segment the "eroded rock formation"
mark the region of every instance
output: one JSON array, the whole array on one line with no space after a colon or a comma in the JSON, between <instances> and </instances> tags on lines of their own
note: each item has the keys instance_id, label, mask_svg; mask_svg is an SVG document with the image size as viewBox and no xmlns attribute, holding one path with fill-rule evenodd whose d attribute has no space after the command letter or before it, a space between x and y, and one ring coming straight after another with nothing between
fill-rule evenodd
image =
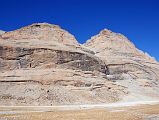
<instances>
[{"instance_id":1,"label":"eroded rock formation","mask_svg":"<svg viewBox=\"0 0 159 120\"><path fill-rule=\"evenodd\" d=\"M73 35L56 25L52 25L47 23L36 23L17 30L1 34L0 41L0 105L48 105L71 104L91 104L115 102L120 101L143 100L154 100L159 98L159 64L152 58L138 49L124 36L106 29L102 30L99 34L93 37L83 45L79 44Z\"/></svg>"}]
</instances>

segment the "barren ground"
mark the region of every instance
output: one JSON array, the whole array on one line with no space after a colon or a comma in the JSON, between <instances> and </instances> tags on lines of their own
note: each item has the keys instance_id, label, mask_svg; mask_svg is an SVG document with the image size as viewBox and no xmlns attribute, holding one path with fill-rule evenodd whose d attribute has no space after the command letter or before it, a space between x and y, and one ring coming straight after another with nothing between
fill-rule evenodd
<instances>
[{"instance_id":1,"label":"barren ground","mask_svg":"<svg viewBox=\"0 0 159 120\"><path fill-rule=\"evenodd\" d=\"M125 106L115 107L105 107L101 108L97 107L98 108L94 107L75 109L67 109L52 107L1 107L0 110L0 120L159 120L159 104L150 104L148 105Z\"/></svg>"}]
</instances>

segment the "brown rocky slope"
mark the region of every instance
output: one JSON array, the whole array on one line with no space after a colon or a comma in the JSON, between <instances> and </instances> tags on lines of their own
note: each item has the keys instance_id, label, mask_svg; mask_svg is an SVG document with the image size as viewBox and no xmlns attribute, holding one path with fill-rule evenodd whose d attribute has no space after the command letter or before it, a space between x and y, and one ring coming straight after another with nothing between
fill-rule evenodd
<instances>
[{"instance_id":1,"label":"brown rocky slope","mask_svg":"<svg viewBox=\"0 0 159 120\"><path fill-rule=\"evenodd\" d=\"M140 51L124 36L120 34L114 33L109 30L105 29L82 45L79 44L73 35L59 27L59 26L46 23L36 23L11 32L2 33L0 36L0 105L51 105L74 104L92 104L107 103L121 101L148 100L157 100L159 97L159 63L152 58Z\"/></svg>"}]
</instances>

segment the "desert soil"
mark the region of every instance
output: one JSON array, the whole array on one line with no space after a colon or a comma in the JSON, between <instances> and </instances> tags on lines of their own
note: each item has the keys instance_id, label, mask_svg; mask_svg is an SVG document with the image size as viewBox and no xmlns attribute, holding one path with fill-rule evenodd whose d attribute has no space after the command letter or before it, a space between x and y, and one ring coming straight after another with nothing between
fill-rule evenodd
<instances>
[{"instance_id":1,"label":"desert soil","mask_svg":"<svg viewBox=\"0 0 159 120\"><path fill-rule=\"evenodd\" d=\"M97 108L75 109L69 110L63 109L59 109L47 107L1 107L0 110L0 120L159 120L159 104L155 105L139 105L133 106L117 107L113 107Z\"/></svg>"}]
</instances>

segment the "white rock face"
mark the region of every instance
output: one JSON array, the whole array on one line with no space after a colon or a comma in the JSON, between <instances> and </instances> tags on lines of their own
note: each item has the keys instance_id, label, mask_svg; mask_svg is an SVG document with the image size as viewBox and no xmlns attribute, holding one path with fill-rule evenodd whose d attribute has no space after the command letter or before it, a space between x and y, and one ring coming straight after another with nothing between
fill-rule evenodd
<instances>
[{"instance_id":1,"label":"white rock face","mask_svg":"<svg viewBox=\"0 0 159 120\"><path fill-rule=\"evenodd\" d=\"M36 23L17 30L5 33L1 35L0 40L0 105L51 105L74 104L87 104L110 103L120 101L128 101L155 100L159 99L159 63L152 58L137 49L134 44L129 41L126 37L120 34L112 32L112 31L105 29L82 45L79 44L73 35L59 27L59 26L46 23Z\"/></svg>"},{"instance_id":2,"label":"white rock face","mask_svg":"<svg viewBox=\"0 0 159 120\"><path fill-rule=\"evenodd\" d=\"M0 35L4 34L6 32L1 30L0 31Z\"/></svg>"}]
</instances>

